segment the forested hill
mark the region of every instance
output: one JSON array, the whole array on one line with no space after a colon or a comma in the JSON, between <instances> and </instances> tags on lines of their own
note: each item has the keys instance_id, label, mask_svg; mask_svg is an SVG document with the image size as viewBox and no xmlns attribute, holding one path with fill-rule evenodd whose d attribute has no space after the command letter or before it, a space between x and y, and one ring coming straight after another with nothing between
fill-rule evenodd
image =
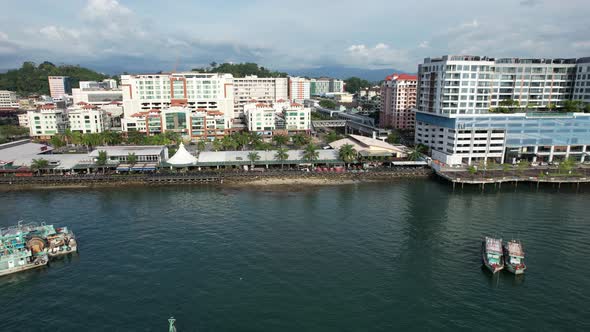
<instances>
[{"instance_id":1,"label":"forested hill","mask_svg":"<svg viewBox=\"0 0 590 332\"><path fill-rule=\"evenodd\" d=\"M46 61L38 65L32 62L27 62L23 63L22 67L18 69L10 70L5 73L0 74L0 90L5 90L16 91L19 95L24 96L35 94L49 94L48 76L69 76L71 80L71 86L76 89L79 85L79 81L100 81L108 77L108 76L83 67L68 65L63 65L57 66L52 63Z\"/></svg>"},{"instance_id":2,"label":"forested hill","mask_svg":"<svg viewBox=\"0 0 590 332\"><path fill-rule=\"evenodd\" d=\"M286 77L289 75L287 73L272 71L255 63L240 63L236 64L228 63L218 64L214 62L207 68L196 68L191 70L194 71L200 72L223 73L228 73L232 74L236 78L242 78L246 76L255 75L262 78L275 77Z\"/></svg>"}]
</instances>

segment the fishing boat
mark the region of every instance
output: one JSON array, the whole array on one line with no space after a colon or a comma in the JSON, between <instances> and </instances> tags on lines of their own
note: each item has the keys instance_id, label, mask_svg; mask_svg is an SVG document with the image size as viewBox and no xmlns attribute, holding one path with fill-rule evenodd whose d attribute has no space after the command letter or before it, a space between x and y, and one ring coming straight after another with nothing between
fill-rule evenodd
<instances>
[{"instance_id":1,"label":"fishing boat","mask_svg":"<svg viewBox=\"0 0 590 332\"><path fill-rule=\"evenodd\" d=\"M511 240L503 244L503 249L505 265L508 271L517 275L519 274L523 274L526 269L526 266L524 262L524 252L523 247L521 241L517 240Z\"/></svg>"},{"instance_id":2,"label":"fishing boat","mask_svg":"<svg viewBox=\"0 0 590 332\"><path fill-rule=\"evenodd\" d=\"M482 242L482 256L483 264L493 273L501 271L504 267L504 263L502 255L502 239L498 239L487 237L486 236Z\"/></svg>"},{"instance_id":3,"label":"fishing boat","mask_svg":"<svg viewBox=\"0 0 590 332\"><path fill-rule=\"evenodd\" d=\"M59 228L55 228L53 233L46 236L49 245L48 250L48 255L51 257L55 257L72 253L77 251L77 243L76 238L73 232L66 227Z\"/></svg>"},{"instance_id":4,"label":"fishing boat","mask_svg":"<svg viewBox=\"0 0 590 332\"><path fill-rule=\"evenodd\" d=\"M44 239L40 237L32 235L31 231L36 225L24 225L20 222L15 226L3 229L0 229L0 276L44 266L48 263L48 256L45 250L46 243Z\"/></svg>"}]
</instances>

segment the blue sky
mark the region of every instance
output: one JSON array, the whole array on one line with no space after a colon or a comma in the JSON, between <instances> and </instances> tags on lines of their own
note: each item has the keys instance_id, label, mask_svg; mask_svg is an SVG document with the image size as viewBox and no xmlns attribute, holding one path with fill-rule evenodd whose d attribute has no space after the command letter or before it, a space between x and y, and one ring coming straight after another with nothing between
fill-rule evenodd
<instances>
[{"instance_id":1,"label":"blue sky","mask_svg":"<svg viewBox=\"0 0 590 332\"><path fill-rule=\"evenodd\" d=\"M335 65L365 68L392 68L413 72L424 57L448 54L467 54L497 56L546 57L575 57L590 56L590 0L496 0L492 1L470 0L384 0L345 0L333 1L311 0L286 1L254 0L248 1L226 0L209 1L101 0L43 0L15 1L5 0L0 15L0 68L15 68L25 60L84 65L110 72L152 70L172 70L176 66L180 70L203 66L211 62L233 62L252 61L274 69L296 69Z\"/></svg>"}]
</instances>

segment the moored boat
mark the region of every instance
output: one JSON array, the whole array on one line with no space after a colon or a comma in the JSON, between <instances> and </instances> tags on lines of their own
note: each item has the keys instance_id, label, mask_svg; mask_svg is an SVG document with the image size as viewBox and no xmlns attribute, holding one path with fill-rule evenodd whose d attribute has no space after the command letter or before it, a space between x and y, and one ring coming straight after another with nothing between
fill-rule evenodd
<instances>
[{"instance_id":1,"label":"moored boat","mask_svg":"<svg viewBox=\"0 0 590 332\"><path fill-rule=\"evenodd\" d=\"M498 239L487 237L486 236L482 242L482 260L484 265L493 273L501 271L504 267L504 263L502 255L502 239Z\"/></svg>"},{"instance_id":2,"label":"moored boat","mask_svg":"<svg viewBox=\"0 0 590 332\"><path fill-rule=\"evenodd\" d=\"M46 251L49 257L55 257L72 253L77 251L77 242L74 233L66 227L56 228L52 225L47 225L43 223L39 226L35 226L30 230L30 234L40 237L46 241Z\"/></svg>"},{"instance_id":3,"label":"moored boat","mask_svg":"<svg viewBox=\"0 0 590 332\"><path fill-rule=\"evenodd\" d=\"M11 227L4 229L0 229L0 276L44 266L48 263L48 257L45 249L46 243L44 239L36 236L32 236L30 232L34 225L24 225L20 223L16 226Z\"/></svg>"},{"instance_id":4,"label":"moored boat","mask_svg":"<svg viewBox=\"0 0 590 332\"><path fill-rule=\"evenodd\" d=\"M522 242L518 240L511 240L503 244L503 250L505 265L506 269L510 272L516 274L523 274L526 269L526 266L524 262L524 252Z\"/></svg>"}]
</instances>

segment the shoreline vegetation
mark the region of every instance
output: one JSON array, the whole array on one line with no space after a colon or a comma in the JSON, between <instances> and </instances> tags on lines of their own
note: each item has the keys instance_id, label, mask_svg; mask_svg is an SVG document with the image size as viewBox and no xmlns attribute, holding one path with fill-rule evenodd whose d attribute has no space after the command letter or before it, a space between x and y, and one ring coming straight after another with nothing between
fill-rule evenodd
<instances>
[{"instance_id":1,"label":"shoreline vegetation","mask_svg":"<svg viewBox=\"0 0 590 332\"><path fill-rule=\"evenodd\" d=\"M0 186L0 192L28 190L73 189L106 188L113 187L121 188L143 186L190 185L208 185L231 188L270 188L290 190L294 188L343 185L372 182L385 182L411 178L427 178L434 174L430 168L421 168L408 170L376 171L336 173L288 172L266 172L254 173L250 172L230 173L219 172L215 173L191 173L168 175L120 176L99 175L95 176L62 176L56 177L46 176L42 177L1 179Z\"/></svg>"}]
</instances>

